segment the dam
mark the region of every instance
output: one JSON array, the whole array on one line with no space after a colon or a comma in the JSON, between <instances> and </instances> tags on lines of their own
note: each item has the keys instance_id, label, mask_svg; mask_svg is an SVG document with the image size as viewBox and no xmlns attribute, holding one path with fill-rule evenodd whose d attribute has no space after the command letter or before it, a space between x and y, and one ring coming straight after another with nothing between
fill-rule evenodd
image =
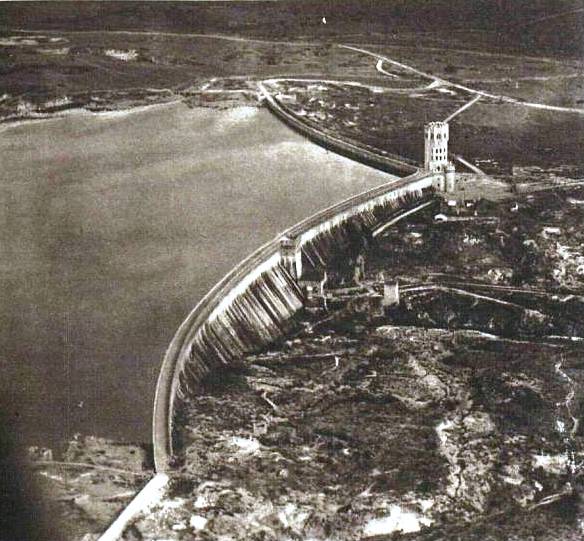
<instances>
[{"instance_id":1,"label":"dam","mask_svg":"<svg viewBox=\"0 0 584 541\"><path fill-rule=\"evenodd\" d=\"M382 185L353 196L316 213L284 231L243 260L206 295L183 322L172 340L164 358L156 389L153 416L153 442L155 467L158 474L170 471L175 460L174 419L181 399L196 391L198 383L212 371L225 367L246 354L257 351L286 334L294 314L303 308L304 298L298 282L305 261L311 266L326 266L335 252L339 254L351 237L367 235L384 227L391 217L391 223L396 223L396 210L403 209L404 217L410 215L424 200L428 200L436 189L444 189L446 173L440 170L420 170L411 163L363 149L352 143L309 126L285 109L260 82L259 89L270 112L294 130L321 146L379 170L401 173L403 178L394 178Z\"/></svg>"},{"instance_id":2,"label":"dam","mask_svg":"<svg viewBox=\"0 0 584 541\"><path fill-rule=\"evenodd\" d=\"M395 215L395 210L403 207L405 216L424 199L431 196L440 174L420 172L401 179L397 179L319 212L283 232L280 236L267 243L238 265L214 287L194 309L176 333L166 353L157 385L153 418L153 436L155 465L158 472L167 472L171 467L175 450L173 446L173 427L177 401L191 392L196 392L196 384L212 370L221 369L245 354L258 350L285 334L295 313L303 307L303 294L281 248L281 239L295 239L298 258L311 262L318 261L325 264L331 257L354 233L370 231L384 223L384 218Z\"/></svg>"}]
</instances>

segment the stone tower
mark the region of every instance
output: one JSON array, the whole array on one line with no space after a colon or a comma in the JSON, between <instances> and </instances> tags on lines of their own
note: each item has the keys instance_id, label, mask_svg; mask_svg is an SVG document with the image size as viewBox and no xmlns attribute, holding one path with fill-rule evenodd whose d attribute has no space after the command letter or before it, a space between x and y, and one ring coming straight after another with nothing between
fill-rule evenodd
<instances>
[{"instance_id":1,"label":"stone tower","mask_svg":"<svg viewBox=\"0 0 584 541\"><path fill-rule=\"evenodd\" d=\"M425 154L424 168L431 172L445 172L448 161L449 124L445 122L430 122L424 126Z\"/></svg>"}]
</instances>

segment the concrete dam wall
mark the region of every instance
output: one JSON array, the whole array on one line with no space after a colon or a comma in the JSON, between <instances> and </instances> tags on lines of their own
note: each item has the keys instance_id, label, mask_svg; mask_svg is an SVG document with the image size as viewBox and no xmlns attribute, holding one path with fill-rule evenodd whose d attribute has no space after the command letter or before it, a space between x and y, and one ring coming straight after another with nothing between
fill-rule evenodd
<instances>
[{"instance_id":1,"label":"concrete dam wall","mask_svg":"<svg viewBox=\"0 0 584 541\"><path fill-rule=\"evenodd\" d=\"M280 241L283 236L293 239L299 257L306 262L316 262L326 265L355 232L367 233L390 219L395 219L396 211L410 209L431 194L436 175L418 172L408 177L395 180L319 212L286 231L259 249L236 267L203 298L179 328L166 353L160 373L156 391L153 420L153 435L155 466L158 473L172 469L173 445L173 423L177 405L196 388L198 382L212 370L221 369L246 354L257 351L286 334L291 327L294 315L303 307L304 298L296 280L284 263L280 248Z\"/></svg>"},{"instance_id":2,"label":"concrete dam wall","mask_svg":"<svg viewBox=\"0 0 584 541\"><path fill-rule=\"evenodd\" d=\"M278 235L239 264L202 299L181 325L170 344L162 365L156 390L153 418L153 437L155 466L158 472L170 471L175 450L173 444L173 423L178 403L196 390L198 382L211 371L229 365L246 354L256 352L286 334L291 328L294 316L304 305L303 293L289 264L282 255L281 240L284 236L293 244L294 258L302 264L327 266L338 252L347 246L355 236L366 236L382 224L396 220L396 212L403 208L406 217L421 200L429 197L441 174L420 171L414 162L383 152L369 150L351 142L321 131L298 118L270 94L261 82L259 88L268 109L289 126L323 147L380 170L403 177L353 197L317 213Z\"/></svg>"}]
</instances>

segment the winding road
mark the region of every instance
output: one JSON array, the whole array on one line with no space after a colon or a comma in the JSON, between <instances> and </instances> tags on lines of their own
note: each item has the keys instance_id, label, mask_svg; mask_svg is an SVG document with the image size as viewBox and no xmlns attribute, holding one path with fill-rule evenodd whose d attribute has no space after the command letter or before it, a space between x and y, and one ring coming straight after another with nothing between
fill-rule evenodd
<instances>
[{"instance_id":1,"label":"winding road","mask_svg":"<svg viewBox=\"0 0 584 541\"><path fill-rule=\"evenodd\" d=\"M509 96L496 94L468 87L459 83L452 82L366 49L352 45L318 41L294 41L272 40L250 38L220 34L167 32L151 31L72 31L48 29L38 29L34 31L27 29L12 29L12 32L23 33L76 35L91 34L104 34L138 36L161 36L191 38L223 40L227 41L274 45L297 46L312 46L335 45L341 48L371 56L377 59L376 67L378 72L390 78L399 78L396 74L390 73L383 68L383 63L391 64L403 70L431 80L433 85L451 87L471 94L478 95L498 101L537 109L568 113L572 113L584 115L584 109L557 106L525 101ZM489 53L477 51L466 51L473 54L505 57L511 57L512 55ZM553 59L534 57L524 57L528 59L559 63L559 61ZM351 84L351 81L336 81L336 84ZM426 46L425 50L444 50ZM457 50L451 52L463 52ZM555 16L564 15L563 13ZM583 11L579 9L574 11Z\"/></svg>"},{"instance_id":2,"label":"winding road","mask_svg":"<svg viewBox=\"0 0 584 541\"><path fill-rule=\"evenodd\" d=\"M461 84L452 82L442 78L420 70L409 65L402 63L366 49L349 45L339 45L340 48L350 50L373 57L378 61L376 66L380 66L379 61L381 61L381 67L384 62L393 65L404 71L412 73L420 77L431 80L444 86L449 87L456 88L465 92L498 101L526 107L559 112L574 113L584 115L584 109L556 106L538 103L526 102L519 99L508 96L495 94L488 92L471 88Z\"/></svg>"}]
</instances>

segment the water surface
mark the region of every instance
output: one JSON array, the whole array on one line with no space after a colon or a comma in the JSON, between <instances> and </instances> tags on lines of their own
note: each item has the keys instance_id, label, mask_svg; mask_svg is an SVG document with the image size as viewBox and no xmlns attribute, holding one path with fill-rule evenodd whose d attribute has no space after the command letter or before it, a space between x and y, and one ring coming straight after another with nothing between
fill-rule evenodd
<instances>
[{"instance_id":1,"label":"water surface","mask_svg":"<svg viewBox=\"0 0 584 541\"><path fill-rule=\"evenodd\" d=\"M123 440L148 441L154 387L162 356L177 327L199 299L239 261L282 230L318 210L392 178L323 149L298 136L264 110L243 107L226 111L190 109L180 103L122 115L99 116L83 114L12 127L0 132L0 285L2 308L0 324L0 393L9 400L5 409L29 443L53 444L79 431Z\"/></svg>"}]
</instances>

